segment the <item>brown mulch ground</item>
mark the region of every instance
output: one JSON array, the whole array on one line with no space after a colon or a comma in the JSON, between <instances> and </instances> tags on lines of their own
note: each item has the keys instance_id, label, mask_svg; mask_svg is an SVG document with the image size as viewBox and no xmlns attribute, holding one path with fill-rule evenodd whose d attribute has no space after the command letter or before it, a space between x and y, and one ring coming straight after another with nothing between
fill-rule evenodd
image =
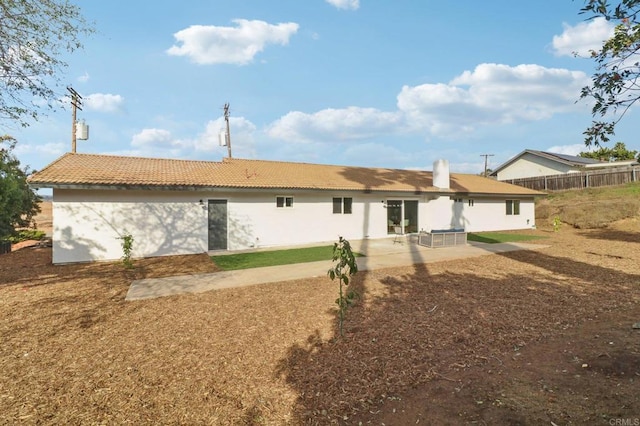
<instances>
[{"instance_id":1,"label":"brown mulch ground","mask_svg":"<svg viewBox=\"0 0 640 426\"><path fill-rule=\"evenodd\" d=\"M360 273L354 283L363 297L347 314L346 338L334 341L336 284L321 278L133 302L123 302L129 283L135 278L215 271L204 255L137 260L135 270L125 270L117 263L52 266L50 248L26 248L0 257L0 424L86 424L190 424L502 424L608 424L611 419L640 418L640 331L630 327L640 320L640 226L631 220L609 230L577 231L564 227L557 234L548 230L530 231L547 237L548 248L403 268Z\"/></svg>"}]
</instances>

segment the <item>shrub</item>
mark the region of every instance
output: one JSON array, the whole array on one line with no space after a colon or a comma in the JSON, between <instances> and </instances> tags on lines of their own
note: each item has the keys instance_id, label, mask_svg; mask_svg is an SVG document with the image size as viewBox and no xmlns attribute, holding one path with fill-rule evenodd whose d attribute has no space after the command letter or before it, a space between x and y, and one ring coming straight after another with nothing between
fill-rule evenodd
<instances>
[{"instance_id":1,"label":"shrub","mask_svg":"<svg viewBox=\"0 0 640 426\"><path fill-rule=\"evenodd\" d=\"M24 229L19 231L18 231L17 235L8 237L7 240L15 244L16 243L29 240L42 240L47 234L43 231L35 229Z\"/></svg>"}]
</instances>

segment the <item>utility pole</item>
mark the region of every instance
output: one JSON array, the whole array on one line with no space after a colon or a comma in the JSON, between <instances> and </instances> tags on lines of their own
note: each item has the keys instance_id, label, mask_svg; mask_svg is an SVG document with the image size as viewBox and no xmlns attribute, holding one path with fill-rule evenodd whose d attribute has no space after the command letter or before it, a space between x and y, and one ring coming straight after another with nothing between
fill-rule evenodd
<instances>
[{"instance_id":1,"label":"utility pole","mask_svg":"<svg viewBox=\"0 0 640 426\"><path fill-rule=\"evenodd\" d=\"M480 156L485 158L484 169L484 177L487 177L487 173L488 167L487 168L488 162L488 157L494 156L494 154L481 154Z\"/></svg>"},{"instance_id":2,"label":"utility pole","mask_svg":"<svg viewBox=\"0 0 640 426\"><path fill-rule=\"evenodd\" d=\"M230 130L229 119L229 103L225 103L224 108L224 116L226 123L226 140L228 151L228 157L232 159L231 142Z\"/></svg>"},{"instance_id":3,"label":"utility pole","mask_svg":"<svg viewBox=\"0 0 640 426\"><path fill-rule=\"evenodd\" d=\"M71 150L72 153L76 153L76 135L77 109L82 110L81 106L82 104L82 98L79 93L76 92L70 85L67 89L71 93L72 116L72 134L71 143L72 141Z\"/></svg>"}]
</instances>

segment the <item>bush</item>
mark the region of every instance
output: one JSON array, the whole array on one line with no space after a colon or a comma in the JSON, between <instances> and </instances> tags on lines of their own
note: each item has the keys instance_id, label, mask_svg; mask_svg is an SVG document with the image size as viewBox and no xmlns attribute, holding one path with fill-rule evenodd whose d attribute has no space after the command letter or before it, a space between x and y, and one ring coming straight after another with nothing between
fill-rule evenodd
<instances>
[{"instance_id":1,"label":"bush","mask_svg":"<svg viewBox=\"0 0 640 426\"><path fill-rule=\"evenodd\" d=\"M14 244L20 242L30 240L41 240L47 235L44 231L33 229L25 229L18 231L17 235L8 237L7 240Z\"/></svg>"}]
</instances>

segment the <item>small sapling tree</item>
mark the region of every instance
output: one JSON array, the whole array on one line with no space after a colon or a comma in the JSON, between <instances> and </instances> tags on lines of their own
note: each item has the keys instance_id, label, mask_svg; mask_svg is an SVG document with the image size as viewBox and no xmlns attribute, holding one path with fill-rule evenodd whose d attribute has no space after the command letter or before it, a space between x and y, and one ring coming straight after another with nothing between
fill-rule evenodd
<instances>
[{"instance_id":1,"label":"small sapling tree","mask_svg":"<svg viewBox=\"0 0 640 426\"><path fill-rule=\"evenodd\" d=\"M126 232L118 238L122 241L121 243L123 254L121 258L124 266L128 269L133 268L132 255L133 246L134 238L129 232Z\"/></svg>"},{"instance_id":2,"label":"small sapling tree","mask_svg":"<svg viewBox=\"0 0 640 426\"><path fill-rule=\"evenodd\" d=\"M357 295L354 290L345 291L349 284L351 276L357 273L358 269L354 254L348 241L340 236L338 242L334 243L332 261L336 262L333 267L328 270L328 276L332 281L338 278L339 286L339 296L335 303L338 305L339 331L340 337L343 337L343 325L345 313L348 308L353 302Z\"/></svg>"}]
</instances>

